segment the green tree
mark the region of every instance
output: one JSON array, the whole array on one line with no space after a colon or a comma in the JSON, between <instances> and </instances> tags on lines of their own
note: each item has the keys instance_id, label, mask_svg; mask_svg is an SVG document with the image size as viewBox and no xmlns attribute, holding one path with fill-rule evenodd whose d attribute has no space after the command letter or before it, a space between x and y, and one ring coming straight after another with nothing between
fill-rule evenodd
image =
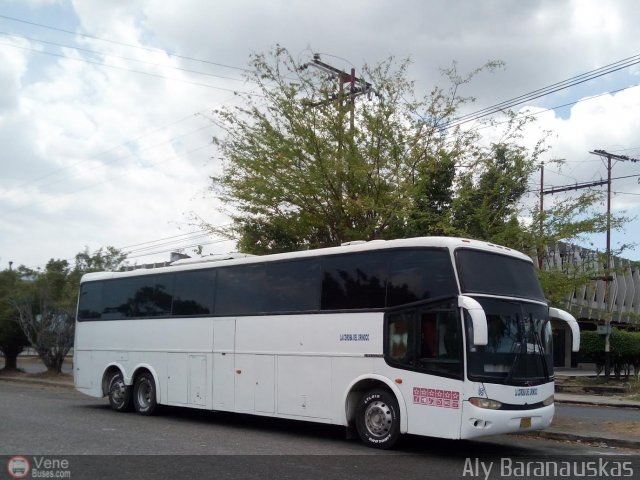
<instances>
[{"instance_id":1,"label":"green tree","mask_svg":"<svg viewBox=\"0 0 640 480\"><path fill-rule=\"evenodd\" d=\"M243 94L244 106L215 110L216 123L224 132L213 141L219 147L223 168L220 174L212 178L212 191L225 204L232 221L231 227L211 229L237 239L240 251L259 254L332 246L351 240L389 239L429 235L454 235L490 241L536 256L542 253L546 245L579 240L581 234L603 232L607 216L599 211L601 197L593 192L552 203L542 213L525 205L529 182L547 148L546 134L532 147L523 147L523 132L530 118L509 114L507 123L499 126L501 138L492 142L482 137L479 129L448 128L464 106L474 100L460 94L475 75L501 67L501 62L491 62L465 76L458 73L456 65L443 71L448 87L436 87L423 97L416 92L416 84L407 78L409 63L391 58L376 65L363 67L361 76L370 82L377 95L354 99L340 80L298 64L285 48L276 47L271 53L253 55L248 80L258 85L251 93ZM539 272L544 290L554 305L562 307L573 290L588 281L593 272L560 270L555 272ZM619 216L613 219L614 228L620 228L628 219Z\"/></svg>"},{"instance_id":2,"label":"green tree","mask_svg":"<svg viewBox=\"0 0 640 480\"><path fill-rule=\"evenodd\" d=\"M17 313L10 300L11 297L20 285L20 278L17 272L12 270L5 270L0 273L0 350L5 358L5 369L17 369L17 356L23 351L24 347L28 345L28 341L21 329L18 320Z\"/></svg>"},{"instance_id":3,"label":"green tree","mask_svg":"<svg viewBox=\"0 0 640 480\"><path fill-rule=\"evenodd\" d=\"M74 299L77 294L73 293L70 278L71 269L67 260L50 260L42 273L27 271L24 280L23 287L13 300L22 330L49 371L60 372L65 357L73 345L75 314L75 304Z\"/></svg>"},{"instance_id":4,"label":"green tree","mask_svg":"<svg viewBox=\"0 0 640 480\"><path fill-rule=\"evenodd\" d=\"M513 247L524 242L522 227L518 217L521 212L521 200L528 190L528 182L531 174L535 169L535 159L540 155L541 151L528 152L525 148L516 144L501 143L491 145L490 153L477 161L472 167L460 175L458 193L452 207L452 218L453 233Z\"/></svg>"},{"instance_id":5,"label":"green tree","mask_svg":"<svg viewBox=\"0 0 640 480\"><path fill-rule=\"evenodd\" d=\"M588 244L587 235L598 234L604 235L607 229L607 216L605 204L606 197L604 192L588 191L571 196L555 199L546 205L542 213L538 204L530 212L531 222L523 225L523 244L513 246L541 260L542 267L538 275L546 295L552 305L565 309L569 308L572 295L577 289L592 282L594 278L603 275L603 267L606 263L604 252L576 264L568 262L556 266L545 264L545 246L557 247L560 242L567 244ZM621 231L631 219L623 214L611 214L611 224L612 231ZM622 244L611 253L619 256L630 246Z\"/></svg>"},{"instance_id":6,"label":"green tree","mask_svg":"<svg viewBox=\"0 0 640 480\"><path fill-rule=\"evenodd\" d=\"M127 255L121 251L112 246L108 246L104 248L100 248L92 254L87 247L75 256L75 264L74 271L81 273L85 273L97 271L115 271L122 270L126 264Z\"/></svg>"},{"instance_id":7,"label":"green tree","mask_svg":"<svg viewBox=\"0 0 640 480\"><path fill-rule=\"evenodd\" d=\"M122 267L126 256L112 246L90 254L87 248L76 256L74 267L66 260L49 260L43 272L31 270L23 267L19 268L21 280L10 296L11 303L17 313L17 319L22 331L49 371L60 372L65 358L73 344L75 328L75 318L78 292L81 276L89 271L106 270L116 270Z\"/></svg>"},{"instance_id":8,"label":"green tree","mask_svg":"<svg viewBox=\"0 0 640 480\"><path fill-rule=\"evenodd\" d=\"M356 101L333 80L309 68L303 70L284 48L277 48L269 55L257 55L252 58L252 72L249 79L258 84L257 92L245 96L245 106L234 109L222 109L214 112L226 135L214 139L222 155L224 170L212 180L214 192L228 207L234 225L221 232L239 238L239 249L255 254L336 245L349 240L464 233L472 228L462 215L453 222L452 212L460 185L467 186L474 182L474 173L459 174L482 164L488 168L483 182L489 181L488 173L505 176L532 158L512 144L520 126L514 121L500 145L481 146L477 132L445 128L460 106L471 100L456 94L480 69L462 78L454 67L444 72L451 84L448 89L434 88L430 94L417 99L414 83L406 78L409 62L391 59L374 66L365 66L362 74L373 86L377 95ZM495 196L493 206L507 210L512 197ZM490 62L483 69L491 70L499 66L499 62ZM512 159L517 152L520 163Z\"/></svg>"}]
</instances>

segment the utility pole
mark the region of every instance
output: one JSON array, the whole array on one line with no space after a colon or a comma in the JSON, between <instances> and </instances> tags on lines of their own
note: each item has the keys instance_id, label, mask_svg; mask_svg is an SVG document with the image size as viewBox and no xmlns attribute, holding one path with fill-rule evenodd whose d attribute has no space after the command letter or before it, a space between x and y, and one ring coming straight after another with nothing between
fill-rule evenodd
<instances>
[{"instance_id":1,"label":"utility pole","mask_svg":"<svg viewBox=\"0 0 640 480\"><path fill-rule=\"evenodd\" d=\"M349 83L349 88L347 94L350 105L350 127L352 132L354 127L355 107L355 100L357 96L366 95L370 98L372 93L377 94L370 83L363 80L355 76L355 68L351 68L350 74L346 72L321 61L319 54L314 54L312 61L301 66L301 69L305 69L311 66L327 73L338 81L339 93L332 95L326 100L309 104L313 106L327 105L337 99L342 100L344 93L344 85Z\"/></svg>"},{"instance_id":2,"label":"utility pole","mask_svg":"<svg viewBox=\"0 0 640 480\"><path fill-rule=\"evenodd\" d=\"M577 183L573 185L569 185L558 187L552 187L545 190L544 185L544 164L541 165L541 179L540 202L541 217L540 226L540 233L541 239L543 234L543 227L542 214L544 207L544 195L576 190L576 191L581 189L604 185L608 183L607 181L598 181ZM539 268L543 269L542 253L540 253L538 263L539 261ZM541 248L544 249L544 244Z\"/></svg>"},{"instance_id":3,"label":"utility pole","mask_svg":"<svg viewBox=\"0 0 640 480\"><path fill-rule=\"evenodd\" d=\"M343 120L343 103L345 96L345 84L348 84L347 94L349 105L349 138L348 147L351 152L354 148L355 122L355 99L362 95L366 95L370 100L372 92L378 96L371 83L367 82L360 78L356 77L354 68L348 73L321 61L320 55L316 53L313 57L312 61L301 66L299 70L303 70L309 67L314 67L329 75L329 80L336 80L338 84L338 93L330 95L324 100L316 102L304 101L307 106L314 107L330 105L337 100L339 105L338 112L338 117L341 124ZM346 168L346 175L349 175L350 163L347 158L344 167L339 167L336 173L339 179L343 174L342 168ZM343 147L343 136L341 131L338 138L338 155L342 155ZM344 186L348 191L349 186L348 182L340 182L339 183L339 196L343 195L342 190ZM338 222L342 222L342 215L339 213Z\"/></svg>"},{"instance_id":4,"label":"utility pole","mask_svg":"<svg viewBox=\"0 0 640 480\"><path fill-rule=\"evenodd\" d=\"M542 160L540 168L541 175L540 186L540 206L539 213L540 217L539 222L539 234L540 242L544 241L543 240L544 228L544 161ZM544 243L539 243L537 254L538 260L538 267L541 271L543 267L543 254L542 254L544 247Z\"/></svg>"},{"instance_id":5,"label":"utility pole","mask_svg":"<svg viewBox=\"0 0 640 480\"><path fill-rule=\"evenodd\" d=\"M606 245L605 274L603 278L605 282L605 379L610 377L611 364L610 345L611 321L613 310L613 306L610 297L610 285L613 280L611 269L611 193L612 159L619 161L630 161L634 163L639 162L640 160L621 155L612 154L603 150L595 150L588 153L604 157L607 161L606 165L607 171L607 220Z\"/></svg>"}]
</instances>

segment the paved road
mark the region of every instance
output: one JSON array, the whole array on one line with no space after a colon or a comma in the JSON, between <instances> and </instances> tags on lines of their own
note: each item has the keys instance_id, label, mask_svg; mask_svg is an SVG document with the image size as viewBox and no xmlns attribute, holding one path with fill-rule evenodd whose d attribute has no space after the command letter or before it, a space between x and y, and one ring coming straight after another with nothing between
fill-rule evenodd
<instances>
[{"instance_id":1,"label":"paved road","mask_svg":"<svg viewBox=\"0 0 640 480\"><path fill-rule=\"evenodd\" d=\"M168 408L163 415L149 418L132 413L122 414L111 411L106 401L87 397L69 389L0 382L0 455L66 455L74 466L73 478L106 478L114 475L114 468L130 477L151 478L158 476L165 477L179 465L183 473L216 472L215 478L274 478L278 476L293 478L388 478L392 471L395 478L461 478L467 459L486 459L499 457L526 458L553 455L588 455L590 459L625 452L619 450L535 439L522 436L500 436L480 441L448 441L409 437L393 452L371 450L354 440L345 440L343 428L338 427L240 415L208 412L188 409ZM170 455L166 457L132 457L132 455ZM76 457L76 455L107 455L102 457ZM199 455L203 457L176 457L172 455Z\"/></svg>"}]
</instances>

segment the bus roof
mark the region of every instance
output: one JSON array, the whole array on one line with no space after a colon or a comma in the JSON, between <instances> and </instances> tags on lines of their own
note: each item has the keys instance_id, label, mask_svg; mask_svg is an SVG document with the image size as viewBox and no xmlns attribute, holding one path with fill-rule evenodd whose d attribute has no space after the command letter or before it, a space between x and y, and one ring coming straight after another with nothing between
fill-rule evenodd
<instances>
[{"instance_id":1,"label":"bus roof","mask_svg":"<svg viewBox=\"0 0 640 480\"><path fill-rule=\"evenodd\" d=\"M137 269L124 272L94 272L83 275L81 282L153 274L168 273L179 270L194 270L232 265L247 264L254 264L282 260L305 258L320 256L400 248L431 247L447 248L453 250L460 248L470 248L514 257L525 261L532 262L531 258L521 252L505 247L482 241L453 237L432 236L390 240L375 240L364 242L351 242L342 246L265 255L260 256L250 255L230 258L223 256L221 260L215 261L210 260L206 257L194 262L182 262L176 265L149 269Z\"/></svg>"}]
</instances>

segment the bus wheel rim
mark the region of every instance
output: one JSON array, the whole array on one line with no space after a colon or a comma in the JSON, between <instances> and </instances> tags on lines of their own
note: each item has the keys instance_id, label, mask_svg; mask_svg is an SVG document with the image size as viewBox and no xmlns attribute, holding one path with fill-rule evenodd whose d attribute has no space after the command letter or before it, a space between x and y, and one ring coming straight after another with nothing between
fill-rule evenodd
<instances>
[{"instance_id":1,"label":"bus wheel rim","mask_svg":"<svg viewBox=\"0 0 640 480\"><path fill-rule=\"evenodd\" d=\"M125 395L125 389L124 380L121 378L117 378L113 380L111 391L113 400L116 404L120 404L124 401Z\"/></svg>"},{"instance_id":2,"label":"bus wheel rim","mask_svg":"<svg viewBox=\"0 0 640 480\"><path fill-rule=\"evenodd\" d=\"M151 400L151 387L148 381L142 381L138 390L138 402L141 406L146 407L150 406Z\"/></svg>"},{"instance_id":3,"label":"bus wheel rim","mask_svg":"<svg viewBox=\"0 0 640 480\"><path fill-rule=\"evenodd\" d=\"M377 400L368 405L365 412L365 425L370 434L377 437L381 437L389 433L393 422L393 418L391 408L384 402Z\"/></svg>"}]
</instances>

